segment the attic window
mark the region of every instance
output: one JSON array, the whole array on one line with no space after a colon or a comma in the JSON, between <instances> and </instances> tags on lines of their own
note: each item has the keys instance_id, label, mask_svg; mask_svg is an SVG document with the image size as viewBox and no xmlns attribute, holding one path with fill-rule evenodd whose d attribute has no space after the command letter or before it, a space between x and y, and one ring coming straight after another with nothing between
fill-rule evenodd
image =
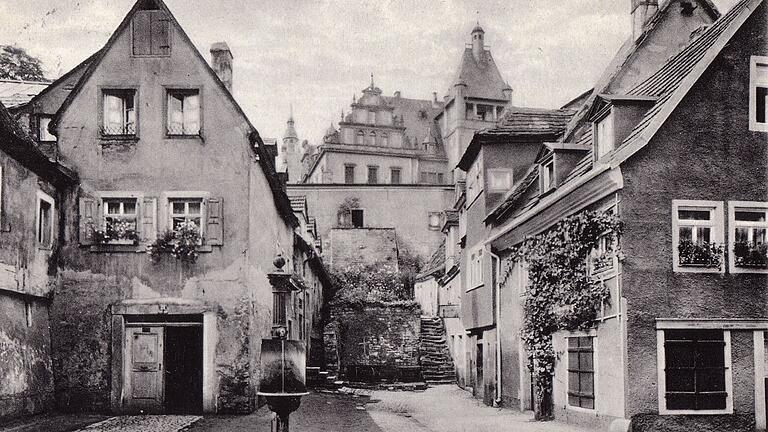
<instances>
[{"instance_id":1,"label":"attic window","mask_svg":"<svg viewBox=\"0 0 768 432\"><path fill-rule=\"evenodd\" d=\"M768 132L768 57L760 56L751 56L750 81L750 114L749 129L753 131L759 131Z\"/></svg>"},{"instance_id":2,"label":"attic window","mask_svg":"<svg viewBox=\"0 0 768 432\"><path fill-rule=\"evenodd\" d=\"M554 189L555 185L555 178L554 159L552 158L547 161L542 163L540 167L541 189L542 194Z\"/></svg>"},{"instance_id":3,"label":"attic window","mask_svg":"<svg viewBox=\"0 0 768 432\"><path fill-rule=\"evenodd\" d=\"M132 22L133 40L133 56L166 56L170 55L170 41L169 20L166 14L158 10L140 10L135 15Z\"/></svg>"},{"instance_id":4,"label":"attic window","mask_svg":"<svg viewBox=\"0 0 768 432\"><path fill-rule=\"evenodd\" d=\"M595 122L595 129L594 133L596 149L596 156L598 160L610 152L614 149L614 141L613 118L609 111L609 113Z\"/></svg>"}]
</instances>

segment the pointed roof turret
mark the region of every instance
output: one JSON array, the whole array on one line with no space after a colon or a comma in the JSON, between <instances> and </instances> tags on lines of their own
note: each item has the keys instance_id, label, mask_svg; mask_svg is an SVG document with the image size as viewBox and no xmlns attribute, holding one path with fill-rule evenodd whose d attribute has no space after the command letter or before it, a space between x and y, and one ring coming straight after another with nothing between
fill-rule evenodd
<instances>
[{"instance_id":1,"label":"pointed roof turret","mask_svg":"<svg viewBox=\"0 0 768 432\"><path fill-rule=\"evenodd\" d=\"M290 139L294 139L298 140L298 136L295 128L295 124L293 114L292 103L290 106L290 113L285 132L283 136L283 140Z\"/></svg>"}]
</instances>

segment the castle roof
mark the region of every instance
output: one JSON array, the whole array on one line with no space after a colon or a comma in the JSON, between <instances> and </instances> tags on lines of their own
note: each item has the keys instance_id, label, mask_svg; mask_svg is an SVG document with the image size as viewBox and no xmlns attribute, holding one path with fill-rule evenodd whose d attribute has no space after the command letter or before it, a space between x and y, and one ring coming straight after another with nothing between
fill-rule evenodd
<instances>
[{"instance_id":1,"label":"castle roof","mask_svg":"<svg viewBox=\"0 0 768 432\"><path fill-rule=\"evenodd\" d=\"M509 85L505 81L492 57L490 50L484 50L483 58L479 61L475 59L471 48L466 48L462 56L455 78L453 82L466 85L466 89L464 93L465 97L498 100L507 100L504 96L504 90L509 89Z\"/></svg>"}]
</instances>

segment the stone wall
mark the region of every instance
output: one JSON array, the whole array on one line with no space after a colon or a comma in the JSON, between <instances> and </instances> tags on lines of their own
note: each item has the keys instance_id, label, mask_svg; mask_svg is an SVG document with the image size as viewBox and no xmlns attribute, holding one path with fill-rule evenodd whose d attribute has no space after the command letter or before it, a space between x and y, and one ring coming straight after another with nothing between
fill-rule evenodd
<instances>
[{"instance_id":1,"label":"stone wall","mask_svg":"<svg viewBox=\"0 0 768 432\"><path fill-rule=\"evenodd\" d=\"M361 309L346 309L335 312L337 350L342 371L351 366L360 365L368 365L382 367L414 367L419 366L420 311L413 307L392 307L368 306Z\"/></svg>"}]
</instances>

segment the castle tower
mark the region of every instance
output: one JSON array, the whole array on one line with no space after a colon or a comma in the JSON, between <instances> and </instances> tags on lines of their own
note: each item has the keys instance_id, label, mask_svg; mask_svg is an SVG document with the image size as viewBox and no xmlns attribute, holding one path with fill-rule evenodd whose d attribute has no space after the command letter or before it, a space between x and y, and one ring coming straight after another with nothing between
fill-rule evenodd
<instances>
[{"instance_id":1,"label":"castle tower","mask_svg":"<svg viewBox=\"0 0 768 432\"><path fill-rule=\"evenodd\" d=\"M301 181L303 174L302 162L303 150L295 127L295 123L292 106L291 105L289 118L286 125L286 129L283 136L280 157L280 165L279 170L288 173L288 181L291 183L297 183Z\"/></svg>"}]
</instances>

